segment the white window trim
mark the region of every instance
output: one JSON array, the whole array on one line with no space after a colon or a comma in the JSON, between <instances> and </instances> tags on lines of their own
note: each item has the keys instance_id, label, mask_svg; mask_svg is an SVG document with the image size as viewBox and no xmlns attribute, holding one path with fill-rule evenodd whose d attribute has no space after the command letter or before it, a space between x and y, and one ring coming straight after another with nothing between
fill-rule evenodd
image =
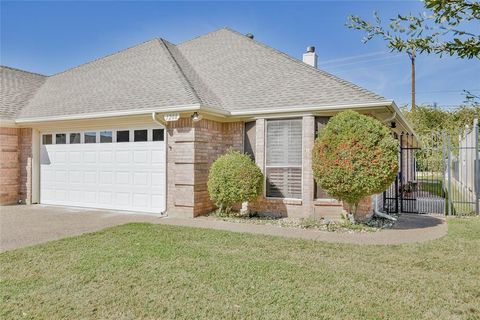
<instances>
[{"instance_id":1,"label":"white window trim","mask_svg":"<svg viewBox=\"0 0 480 320\"><path fill-rule=\"evenodd\" d=\"M265 199L269 200L294 201L299 201L297 200L303 201L303 190L304 182L303 180L304 162L303 151L302 154L302 166L267 166L267 140L268 120L281 120L298 119L302 119L302 150L304 150L304 130L303 117L278 117L276 118L269 118L264 120L264 157L263 161L264 173L264 188L263 195ZM301 168L301 193L300 198L284 197L285 198L279 197L273 197L267 196L266 192L267 182L267 168Z\"/></svg>"}]
</instances>

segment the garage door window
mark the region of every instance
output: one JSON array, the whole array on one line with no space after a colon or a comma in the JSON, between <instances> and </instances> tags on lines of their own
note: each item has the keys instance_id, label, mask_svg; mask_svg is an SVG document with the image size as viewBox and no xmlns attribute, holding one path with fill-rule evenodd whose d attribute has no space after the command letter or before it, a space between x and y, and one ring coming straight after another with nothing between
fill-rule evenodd
<instances>
[{"instance_id":1,"label":"garage door window","mask_svg":"<svg viewBox=\"0 0 480 320\"><path fill-rule=\"evenodd\" d=\"M153 129L153 135L152 140L155 141L164 141L164 129Z\"/></svg>"},{"instance_id":2,"label":"garage door window","mask_svg":"<svg viewBox=\"0 0 480 320\"><path fill-rule=\"evenodd\" d=\"M117 140L115 141L120 142L128 142L130 141L129 136L129 130L125 130L121 131L117 131L116 136Z\"/></svg>"},{"instance_id":3,"label":"garage door window","mask_svg":"<svg viewBox=\"0 0 480 320\"><path fill-rule=\"evenodd\" d=\"M54 136L56 136L55 141L56 139L56 144L66 144L66 134L57 134Z\"/></svg>"},{"instance_id":4,"label":"garage door window","mask_svg":"<svg viewBox=\"0 0 480 320\"><path fill-rule=\"evenodd\" d=\"M80 133L70 133L70 144L79 144L81 142Z\"/></svg>"},{"instance_id":5,"label":"garage door window","mask_svg":"<svg viewBox=\"0 0 480 320\"><path fill-rule=\"evenodd\" d=\"M100 134L100 143L111 143L112 141L112 131L101 131Z\"/></svg>"},{"instance_id":6,"label":"garage door window","mask_svg":"<svg viewBox=\"0 0 480 320\"><path fill-rule=\"evenodd\" d=\"M52 144L52 135L50 134L44 134L42 137L42 144L44 145L48 145Z\"/></svg>"},{"instance_id":7,"label":"garage door window","mask_svg":"<svg viewBox=\"0 0 480 320\"><path fill-rule=\"evenodd\" d=\"M134 130L134 142L139 142L148 141L148 130Z\"/></svg>"},{"instance_id":8,"label":"garage door window","mask_svg":"<svg viewBox=\"0 0 480 320\"><path fill-rule=\"evenodd\" d=\"M84 135L84 143L96 143L96 132L85 132Z\"/></svg>"}]
</instances>

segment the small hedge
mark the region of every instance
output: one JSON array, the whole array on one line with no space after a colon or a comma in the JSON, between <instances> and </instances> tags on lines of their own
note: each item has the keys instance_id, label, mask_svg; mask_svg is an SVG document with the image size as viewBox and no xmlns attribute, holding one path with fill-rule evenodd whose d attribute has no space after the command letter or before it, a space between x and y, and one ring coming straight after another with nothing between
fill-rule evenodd
<instances>
[{"instance_id":1,"label":"small hedge","mask_svg":"<svg viewBox=\"0 0 480 320\"><path fill-rule=\"evenodd\" d=\"M208 190L211 200L218 206L220 211L230 213L233 205L247 201L253 201L262 193L263 183L263 175L260 169L252 160L248 155L239 152L229 148L226 154L219 157L211 166L208 178Z\"/></svg>"},{"instance_id":2,"label":"small hedge","mask_svg":"<svg viewBox=\"0 0 480 320\"><path fill-rule=\"evenodd\" d=\"M320 131L319 136L315 142L313 153L313 172L315 179L326 192L333 197L349 204L354 214L358 203L365 197L382 192L388 188L394 180L398 171L398 141L393 138L390 129L379 121L371 117L363 115L353 111L344 111L331 118L326 127Z\"/></svg>"}]
</instances>

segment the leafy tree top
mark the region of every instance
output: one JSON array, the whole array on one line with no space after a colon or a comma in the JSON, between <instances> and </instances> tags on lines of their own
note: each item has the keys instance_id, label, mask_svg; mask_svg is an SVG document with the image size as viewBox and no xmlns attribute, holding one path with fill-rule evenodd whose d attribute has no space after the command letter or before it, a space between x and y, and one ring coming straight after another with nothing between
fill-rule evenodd
<instances>
[{"instance_id":1,"label":"leafy tree top","mask_svg":"<svg viewBox=\"0 0 480 320\"><path fill-rule=\"evenodd\" d=\"M412 54L416 52L454 55L470 59L475 58L480 59L480 34L478 34L480 17L480 2L465 0L425 0L424 5L428 12L418 14L400 15L391 19L387 25L383 23L378 13L374 12L375 22L369 22L355 15L349 16L347 26L352 29L363 30L366 34L362 41L367 42L376 37L380 37L388 42L388 46L392 51L405 52Z\"/></svg>"}]
</instances>

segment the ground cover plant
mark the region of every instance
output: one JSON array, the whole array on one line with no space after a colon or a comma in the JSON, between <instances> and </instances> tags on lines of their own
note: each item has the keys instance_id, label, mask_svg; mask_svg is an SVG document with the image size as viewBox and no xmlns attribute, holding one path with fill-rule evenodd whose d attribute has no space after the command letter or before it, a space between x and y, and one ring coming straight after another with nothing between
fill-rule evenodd
<instances>
[{"instance_id":1,"label":"ground cover plant","mask_svg":"<svg viewBox=\"0 0 480 320\"><path fill-rule=\"evenodd\" d=\"M478 319L480 315L480 261L478 255L480 244L480 218L450 218L448 236L424 243L394 246L365 246L336 244L191 228L146 224L129 224L90 234L74 237L0 254L0 319L276 319Z\"/></svg>"}]
</instances>

